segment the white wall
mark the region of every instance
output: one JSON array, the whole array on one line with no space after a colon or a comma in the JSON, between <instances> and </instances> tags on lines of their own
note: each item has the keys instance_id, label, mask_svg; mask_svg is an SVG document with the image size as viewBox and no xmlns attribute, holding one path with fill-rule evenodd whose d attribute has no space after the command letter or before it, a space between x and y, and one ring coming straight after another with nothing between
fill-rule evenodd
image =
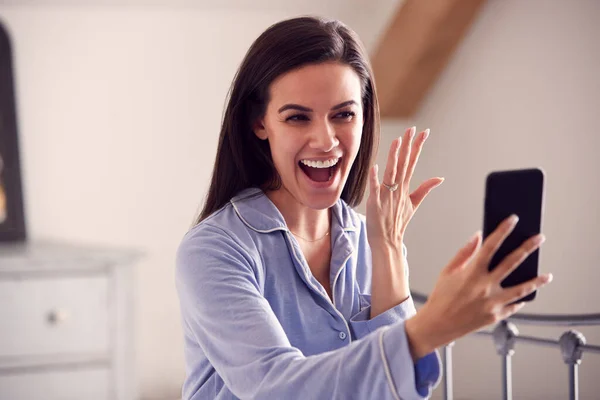
<instances>
[{"instance_id":1,"label":"white wall","mask_svg":"<svg viewBox=\"0 0 600 400\"><path fill-rule=\"evenodd\" d=\"M104 6L48 5L1 6L0 16L12 33L15 50L20 130L29 231L34 238L48 237L142 248L148 253L138 269L138 372L143 396L149 397L177 394L183 375L182 344L177 301L173 285L173 254L182 234L187 229L206 190L213 160L224 98L235 69L252 40L270 24L285 17L310 12L340 18L356 29L371 47L397 1L284 3L270 9L266 0L253 7L229 1L223 6L194 6L180 0L176 5L143 6L141 1L125 6ZM491 169L537 165L544 167L548 176L545 228L549 240L544 248L542 270L555 272L555 282L527 310L543 312L598 312L598 298L592 285L600 278L593 262L600 259L595 239L599 236L596 177L600 162L593 155L600 146L595 130L600 102L600 83L594 72L600 61L598 16L600 3L593 0L563 0L491 1L414 121L385 122L382 149L410 123L433 131L417 173L417 179L442 174L448 181L425 203L410 228L407 243L410 249L412 285L416 289L429 292L439 269L468 236L480 226L484 175ZM455 383L457 398L499 398L499 364L489 340L476 338L458 342L455 357ZM534 384L528 387L524 379L515 375L515 398L565 398L566 371L557 352L519 349L514 368L539 368L528 375ZM592 377L600 356L586 356L581 373L583 398L593 398L599 387ZM597 331L582 329L593 343L600 344Z\"/></svg>"}]
</instances>

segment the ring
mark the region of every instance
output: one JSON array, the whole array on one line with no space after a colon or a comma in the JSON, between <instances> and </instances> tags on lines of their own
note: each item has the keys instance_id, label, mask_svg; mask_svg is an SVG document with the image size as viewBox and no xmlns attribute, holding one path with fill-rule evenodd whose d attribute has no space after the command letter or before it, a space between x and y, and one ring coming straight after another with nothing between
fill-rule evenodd
<instances>
[{"instance_id":1,"label":"ring","mask_svg":"<svg viewBox=\"0 0 600 400\"><path fill-rule=\"evenodd\" d=\"M390 192L392 192L396 191L398 187L398 183L394 183L393 185L388 185L384 183L382 183L383 186L387 188Z\"/></svg>"}]
</instances>

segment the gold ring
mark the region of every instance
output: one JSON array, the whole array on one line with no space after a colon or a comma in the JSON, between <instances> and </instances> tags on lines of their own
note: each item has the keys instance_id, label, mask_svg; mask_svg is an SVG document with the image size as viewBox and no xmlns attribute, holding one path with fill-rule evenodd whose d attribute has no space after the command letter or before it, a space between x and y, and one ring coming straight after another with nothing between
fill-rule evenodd
<instances>
[{"instance_id":1,"label":"gold ring","mask_svg":"<svg viewBox=\"0 0 600 400\"><path fill-rule=\"evenodd\" d=\"M396 191L398 188L398 183L395 183L391 185L388 185L384 183L382 183L382 185L392 192Z\"/></svg>"}]
</instances>

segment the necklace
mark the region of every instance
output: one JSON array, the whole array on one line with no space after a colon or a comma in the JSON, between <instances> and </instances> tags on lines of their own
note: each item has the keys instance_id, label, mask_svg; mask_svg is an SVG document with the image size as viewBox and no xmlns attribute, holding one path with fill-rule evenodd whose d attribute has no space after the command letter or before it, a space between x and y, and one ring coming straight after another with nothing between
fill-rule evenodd
<instances>
[{"instance_id":1,"label":"necklace","mask_svg":"<svg viewBox=\"0 0 600 400\"><path fill-rule=\"evenodd\" d=\"M329 235L329 231L324 235L321 237L313 240L305 238L297 234L290 230L291 233L295 236L308 242L317 242L317 241L321 240Z\"/></svg>"}]
</instances>

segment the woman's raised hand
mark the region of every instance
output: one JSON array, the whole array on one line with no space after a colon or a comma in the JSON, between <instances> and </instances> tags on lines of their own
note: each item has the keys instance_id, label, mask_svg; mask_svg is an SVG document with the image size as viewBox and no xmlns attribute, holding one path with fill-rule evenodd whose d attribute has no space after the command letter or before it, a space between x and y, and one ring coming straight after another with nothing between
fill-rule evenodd
<instances>
[{"instance_id":1,"label":"woman's raised hand","mask_svg":"<svg viewBox=\"0 0 600 400\"><path fill-rule=\"evenodd\" d=\"M411 347L411 352L415 360L427 354L437 348L481 328L509 317L523 307L524 302L512 304L523 297L531 293L552 280L552 274L544 274L516 286L505 288L501 288L501 282L513 271L533 252L542 244L545 238L542 234L536 235L524 241L521 246L506 257L493 271L489 272L488 267L495 253L517 224L518 220L517 216L511 216L501 223L495 231L481 244L481 236L479 232L460 250L453 259L442 271L429 299L414 317L406 321L406 331Z\"/></svg>"},{"instance_id":2,"label":"woman's raised hand","mask_svg":"<svg viewBox=\"0 0 600 400\"><path fill-rule=\"evenodd\" d=\"M366 209L368 241L372 248L389 245L400 249L407 226L418 207L432 190L443 182L443 178L431 178L422 183L413 193L409 192L411 179L424 143L429 135L429 130L422 131L415 137L416 127L406 129L405 135L393 141L389 151L386 168L384 172L382 185L379 184L377 164L372 169L370 179L370 191Z\"/></svg>"}]
</instances>

